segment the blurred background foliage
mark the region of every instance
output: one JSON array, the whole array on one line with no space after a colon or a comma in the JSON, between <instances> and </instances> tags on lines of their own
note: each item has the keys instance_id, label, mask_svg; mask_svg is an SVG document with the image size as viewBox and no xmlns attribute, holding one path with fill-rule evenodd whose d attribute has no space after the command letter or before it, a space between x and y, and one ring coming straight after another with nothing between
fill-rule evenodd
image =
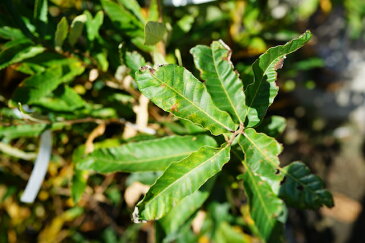
<instances>
[{"instance_id":1,"label":"blurred background foliage","mask_svg":"<svg viewBox=\"0 0 365 243\"><path fill-rule=\"evenodd\" d=\"M197 44L210 44L211 40L222 39L232 48L232 58L242 76L256 57L272 46L284 43L308 29L314 33L314 38L304 49L286 59L279 76L280 95L268 113L284 116L288 123L286 130L279 138L286 148L281 157L283 163L299 158L310 166L325 180L335 196L336 208L317 212L290 210L286 236L287 242L365 242L361 228L364 224L365 172L364 152L365 116L365 89L363 68L365 64L365 2L361 0L260 0L214 1L202 4L186 2L185 6L174 6L180 1L144 0L75 0L2 0L0 7L0 242L153 242L155 231L153 223L133 224L130 219L134 205L159 175L154 173L117 173L102 175L76 170L75 165L79 157L95 148L106 147L173 134L193 134L202 132L199 128L170 116L153 106L137 90L133 79L135 70L147 63L179 63L196 73L189 50ZM231 175L222 173L218 178L211 195L201 211L197 212L176 234L169 236L179 242L259 242L251 235L255 230L249 216L241 184L235 183ZM26 204L19 201L31 172L38 148L38 137L46 128L54 131L52 155L46 178L34 203ZM165 23L166 35L163 42L152 45L144 45L144 25L151 20Z\"/></svg>"}]
</instances>

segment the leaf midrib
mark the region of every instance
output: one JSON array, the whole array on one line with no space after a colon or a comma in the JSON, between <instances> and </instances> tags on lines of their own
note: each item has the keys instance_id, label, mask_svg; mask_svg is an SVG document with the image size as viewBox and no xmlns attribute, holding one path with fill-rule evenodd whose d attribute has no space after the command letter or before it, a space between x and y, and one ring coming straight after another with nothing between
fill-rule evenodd
<instances>
[{"instance_id":1,"label":"leaf midrib","mask_svg":"<svg viewBox=\"0 0 365 243\"><path fill-rule=\"evenodd\" d=\"M164 156L158 157L154 157L150 159L139 159L135 160L132 162L124 162L119 160L119 161L114 160L110 159L102 159L104 158L97 159L100 161L117 164L132 164L136 163L137 164L141 163L154 161L171 158L178 157L191 154L192 153L196 151L196 150L186 152L177 154ZM151 157L150 155L149 157Z\"/></svg>"},{"instance_id":2,"label":"leaf midrib","mask_svg":"<svg viewBox=\"0 0 365 243\"><path fill-rule=\"evenodd\" d=\"M256 195L258 196L259 200L263 206L264 210L269 222L270 222L270 226L274 225L275 221L276 220L269 220L275 218L271 217L271 213L269 212L268 207L260 192L259 188L257 187L256 183L252 183L255 191L256 191ZM246 173L251 177L251 181L256 181L252 178L254 178L252 172L246 163L246 159L243 163L243 164L246 169Z\"/></svg>"},{"instance_id":3,"label":"leaf midrib","mask_svg":"<svg viewBox=\"0 0 365 243\"><path fill-rule=\"evenodd\" d=\"M271 62L270 63L263 73L263 74L259 82L259 84L256 90L255 91L253 98L250 103L247 107L247 111L246 112L245 117L247 117L251 108L252 105L256 99L256 97L261 86L265 76L267 72L275 61L276 60L280 57L284 56L286 54L283 54L276 58ZM252 85L256 82L255 71L253 76L254 80L251 85ZM253 66L255 64L254 62Z\"/></svg>"},{"instance_id":4,"label":"leaf midrib","mask_svg":"<svg viewBox=\"0 0 365 243\"><path fill-rule=\"evenodd\" d=\"M223 86L223 81L221 77L219 72L218 71L215 57L212 46L210 49L212 54L212 56L214 67L221 85L224 92L234 112L240 123L243 123L240 116L239 116L235 106L234 105L229 95L228 94L227 89L226 91L224 84Z\"/></svg>"},{"instance_id":5,"label":"leaf midrib","mask_svg":"<svg viewBox=\"0 0 365 243\"><path fill-rule=\"evenodd\" d=\"M155 78L155 79L161 83L167 85L165 86L169 88L181 97L187 101L203 113L207 116L212 120L219 124L225 129L229 131L233 131L230 128L225 126L224 124L217 120L209 114L207 113L198 106L193 102L188 99L175 89L165 82L164 82L156 76L151 73L151 76ZM206 89L205 91L207 92ZM175 71L175 68L174 69ZM184 71L185 73L185 70Z\"/></svg>"},{"instance_id":6,"label":"leaf midrib","mask_svg":"<svg viewBox=\"0 0 365 243\"><path fill-rule=\"evenodd\" d=\"M225 150L230 145L226 144L227 145L222 148L215 154L211 157L201 163L197 166L192 169L185 174L180 177L172 183L166 187L161 191L156 194L155 195L153 198L145 203L145 209L147 205L150 204L163 194L166 191L174 185L180 181L187 176L194 172L199 168L215 158Z\"/></svg>"},{"instance_id":7,"label":"leaf midrib","mask_svg":"<svg viewBox=\"0 0 365 243\"><path fill-rule=\"evenodd\" d=\"M316 196L316 198L318 198L317 194L310 188L305 184L304 184L299 180L298 180L293 176L289 173L287 173L284 169L279 166L276 165L275 162L272 161L270 157L267 156L265 152L261 150L259 146L252 140L250 138L245 132L244 135L257 149L263 156L266 160L267 162L268 160L271 164L273 166L281 172L288 176L299 184L301 185Z\"/></svg>"}]
</instances>

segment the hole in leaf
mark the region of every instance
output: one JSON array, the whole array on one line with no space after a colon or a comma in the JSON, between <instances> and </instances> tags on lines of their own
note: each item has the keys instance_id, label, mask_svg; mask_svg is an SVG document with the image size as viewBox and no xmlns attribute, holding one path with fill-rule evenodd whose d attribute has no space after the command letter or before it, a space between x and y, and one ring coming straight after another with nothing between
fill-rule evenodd
<instances>
[{"instance_id":1,"label":"hole in leaf","mask_svg":"<svg viewBox=\"0 0 365 243\"><path fill-rule=\"evenodd\" d=\"M283 185L285 182L287 178L285 176L284 178L280 183L280 185Z\"/></svg>"},{"instance_id":2,"label":"hole in leaf","mask_svg":"<svg viewBox=\"0 0 365 243\"><path fill-rule=\"evenodd\" d=\"M279 175L280 174L280 170L278 169L276 169L275 172L276 175Z\"/></svg>"}]
</instances>

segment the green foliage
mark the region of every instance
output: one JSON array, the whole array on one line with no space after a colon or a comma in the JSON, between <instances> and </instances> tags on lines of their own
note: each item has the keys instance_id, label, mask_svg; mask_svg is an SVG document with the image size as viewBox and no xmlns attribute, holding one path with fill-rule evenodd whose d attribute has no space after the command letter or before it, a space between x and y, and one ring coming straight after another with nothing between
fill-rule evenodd
<instances>
[{"instance_id":1,"label":"green foliage","mask_svg":"<svg viewBox=\"0 0 365 243\"><path fill-rule=\"evenodd\" d=\"M94 151L85 158L80 160L77 164L79 169L91 169L100 172L106 172L121 171L130 172L153 171L163 171L173 163L181 160L205 145L215 146L216 144L214 140L207 136L184 136L182 137L176 136L169 137L144 141L134 143L130 143L118 147L106 148Z\"/></svg>"},{"instance_id":2,"label":"green foliage","mask_svg":"<svg viewBox=\"0 0 365 243\"><path fill-rule=\"evenodd\" d=\"M140 5L144 1L130 0L103 0L89 2L35 0L31 10L16 7L20 1L7 1L4 8L8 13L0 16L0 68L5 80L0 85L0 134L1 152L4 148L17 152L4 155L4 169L0 168L0 200L5 201L8 196L12 200L9 204L24 209L26 217L14 222L10 211L0 218L5 232L15 232L7 225L17 225L17 234L21 235L29 229L18 223L27 220L36 222L31 230L39 231L38 242L53 241L66 237L65 241L88 242L88 227L95 229L101 242L138 242L140 233L147 227L156 227L156 242L252 242L260 239L264 242L283 242L287 212L286 205L306 209L317 209L322 206L333 207L333 200L320 178L312 174L305 164L296 162L281 168L279 158L283 146L275 140L285 129L285 118L277 116L264 117L278 92L276 71L280 68L285 57L305 45L312 36L307 32L284 45L276 46L265 51L266 47L289 39L296 35L296 31L278 31L260 17L261 4L248 2L244 13L240 1L227 1L176 9L162 8L161 1L152 0ZM53 130L55 140L47 179L33 208L18 203L18 198L32 168L32 163L23 163L22 159L34 157L38 136L47 129ZM121 230L118 223L130 218L134 207L134 222L156 220L155 224L140 225L124 223ZM202 214L206 214L199 229L191 229L192 222ZM251 65L247 62L260 54L259 58ZM38 223L51 218L50 225ZM12 184L3 190L3 182ZM211 41L221 38L232 46L232 50L223 40ZM193 59L187 57L190 48ZM94 215L98 222L90 222ZM91 223L80 226L80 221ZM196 70L187 70L195 64ZM136 197L132 204L127 200ZM136 194L131 196L128 188ZM200 71L200 80L195 76ZM305 14L310 15L311 7Z\"/></svg>"},{"instance_id":3,"label":"green foliage","mask_svg":"<svg viewBox=\"0 0 365 243\"><path fill-rule=\"evenodd\" d=\"M290 167L281 168L278 156L283 148L275 139L248 127L257 125L263 118L267 109L277 94L276 77L276 70L282 66L282 59L288 54L298 49L310 39L311 34L308 32L285 45L272 48L262 55L252 64L252 70L248 75L251 79L245 83L245 90L230 61L230 51L223 42L214 42L210 48L205 46L198 46L192 49L196 65L201 72L205 85L201 83L189 72L182 67L171 65L161 66L155 69L150 67L142 67L136 77L139 88L143 94L150 98L155 104L177 116L191 121L211 131L213 135L235 130L231 120L227 120L227 115L223 116L223 111L227 111L239 127L219 152L205 147L179 162L171 164L147 193L145 197L137 206L134 213L135 221L158 219L166 214L185 197L195 192L204 182L204 176L198 173L196 168L202 165L218 164L212 172L205 170L205 176L212 176L219 172L223 164L229 160L228 156L217 157L216 154L228 150L237 137L244 156L243 162L245 169L243 177L252 217L255 222L260 236L267 242L283 242L282 234L286 216L286 209L282 200L287 200L290 205L307 208L317 208L322 205L333 206L332 197L318 178L302 168L295 163ZM276 132L282 130L285 120L276 117L262 127ZM246 129L244 125L246 115L248 120Z\"/></svg>"},{"instance_id":4,"label":"green foliage","mask_svg":"<svg viewBox=\"0 0 365 243\"><path fill-rule=\"evenodd\" d=\"M166 28L164 24L162 23L150 21L145 25L144 33L145 39L144 44L147 45L154 45L163 40L165 36L166 32Z\"/></svg>"},{"instance_id":5,"label":"green foliage","mask_svg":"<svg viewBox=\"0 0 365 243\"><path fill-rule=\"evenodd\" d=\"M278 92L278 88L275 82L277 75L276 70L281 68L283 62L287 55L297 50L310 40L311 36L311 32L306 32L301 36L289 42L285 45L271 48L257 59L253 64L248 77L244 83L244 85L246 96L246 104L248 108L246 111L247 118L247 127L255 127L263 118L268 108L272 103Z\"/></svg>"},{"instance_id":6,"label":"green foliage","mask_svg":"<svg viewBox=\"0 0 365 243\"><path fill-rule=\"evenodd\" d=\"M158 219L165 215L181 200L185 197L191 194L200 188L208 179L212 177L220 171L225 163L229 161L230 146L228 144L224 144L221 148L217 149L217 148L205 146L193 153L188 157L170 165L150 189L142 201L138 203L133 214L133 218L135 222L139 222L146 220Z\"/></svg>"},{"instance_id":7,"label":"green foliage","mask_svg":"<svg viewBox=\"0 0 365 243\"><path fill-rule=\"evenodd\" d=\"M161 108L181 118L189 120L211 131L214 136L235 130L235 126L232 120L226 112L222 111L215 106L205 86L187 70L177 65L170 64L165 66L161 66L156 69L145 67L138 72L136 77L138 86L142 93L149 98Z\"/></svg>"}]
</instances>

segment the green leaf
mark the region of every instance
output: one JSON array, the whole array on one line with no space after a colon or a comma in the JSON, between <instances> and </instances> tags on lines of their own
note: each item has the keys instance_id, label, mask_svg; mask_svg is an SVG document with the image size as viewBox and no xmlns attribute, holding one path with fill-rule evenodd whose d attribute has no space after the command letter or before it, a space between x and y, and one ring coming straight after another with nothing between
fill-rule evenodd
<instances>
[{"instance_id":1,"label":"green leaf","mask_svg":"<svg viewBox=\"0 0 365 243\"><path fill-rule=\"evenodd\" d=\"M130 11L143 23L145 22L145 19L143 15L142 14L142 10L137 0L119 0L117 1L127 9Z\"/></svg>"},{"instance_id":2,"label":"green leaf","mask_svg":"<svg viewBox=\"0 0 365 243\"><path fill-rule=\"evenodd\" d=\"M84 27L85 21L86 23L87 18L85 14L83 14L78 16L72 21L68 37L68 41L71 46L74 46L81 35Z\"/></svg>"},{"instance_id":3,"label":"green leaf","mask_svg":"<svg viewBox=\"0 0 365 243\"><path fill-rule=\"evenodd\" d=\"M153 69L146 67L142 68L136 75L137 83L140 90L145 96L149 98L157 105L161 108L181 118L189 120L212 132L215 135L219 135L228 131L234 131L236 127L228 113L222 111L215 106L205 86L198 80L187 70L182 67L172 64Z\"/></svg>"},{"instance_id":4,"label":"green leaf","mask_svg":"<svg viewBox=\"0 0 365 243\"><path fill-rule=\"evenodd\" d=\"M322 180L317 176L311 173L309 168L304 164L300 162L294 162L289 165L283 168L284 173L285 171L286 176L284 180L280 189L280 197L287 203L291 206L298 208L307 209L317 209L324 205L328 207L333 207L334 205L333 197L329 191L325 189L325 186Z\"/></svg>"},{"instance_id":5,"label":"green leaf","mask_svg":"<svg viewBox=\"0 0 365 243\"><path fill-rule=\"evenodd\" d=\"M245 169L243 176L244 187L248 200L250 211L251 216L254 221L259 233L261 238L265 240L265 242L274 242L276 243L283 242L282 236L283 234L284 224L286 220L286 209L284 204L282 200L272 191L270 186L268 182L263 180L258 176L254 172L249 164L245 159L243 162Z\"/></svg>"},{"instance_id":6,"label":"green leaf","mask_svg":"<svg viewBox=\"0 0 365 243\"><path fill-rule=\"evenodd\" d=\"M221 222L217 228L217 230L215 233L214 242L225 243L247 243L251 242L250 240L246 239L245 235L226 222Z\"/></svg>"},{"instance_id":7,"label":"green leaf","mask_svg":"<svg viewBox=\"0 0 365 243\"><path fill-rule=\"evenodd\" d=\"M32 104L38 102L42 98L49 94L54 90L61 84L71 80L75 77L83 72L84 68L76 64L79 63L73 63L72 62L73 66L65 65L52 67L41 73L36 74L24 80L21 86L18 87L13 94L11 101L16 104L19 102L23 104Z\"/></svg>"},{"instance_id":8,"label":"green leaf","mask_svg":"<svg viewBox=\"0 0 365 243\"><path fill-rule=\"evenodd\" d=\"M43 97L33 103L33 104L41 106L54 111L65 112L70 112L80 108L84 106L86 102L71 88L68 86L60 86L55 90L51 96Z\"/></svg>"},{"instance_id":9,"label":"green leaf","mask_svg":"<svg viewBox=\"0 0 365 243\"><path fill-rule=\"evenodd\" d=\"M67 37L69 29L69 26L66 18L64 16L59 23L58 22L55 34L55 45L56 49L62 49L62 46L64 42Z\"/></svg>"},{"instance_id":10,"label":"green leaf","mask_svg":"<svg viewBox=\"0 0 365 243\"><path fill-rule=\"evenodd\" d=\"M13 40L20 39L24 39L25 37L21 31L19 29L8 26L2 26L4 27L0 27L0 38L5 39Z\"/></svg>"},{"instance_id":11,"label":"green leaf","mask_svg":"<svg viewBox=\"0 0 365 243\"><path fill-rule=\"evenodd\" d=\"M145 25L144 32L144 44L147 45L154 45L163 40L165 36L166 32L166 28L164 24L162 23L150 21Z\"/></svg>"},{"instance_id":12,"label":"green leaf","mask_svg":"<svg viewBox=\"0 0 365 243\"><path fill-rule=\"evenodd\" d=\"M0 70L12 64L23 61L24 60L35 56L43 52L45 49L44 47L36 45L34 45L31 41L22 39L24 40L18 40L12 41L12 44L7 43L8 45L7 47L3 49L0 53Z\"/></svg>"},{"instance_id":13,"label":"green leaf","mask_svg":"<svg viewBox=\"0 0 365 243\"><path fill-rule=\"evenodd\" d=\"M71 191L71 195L74 203L77 203L81 198L87 186L87 182L89 173L88 171L78 170L79 169L74 169L74 173L72 177Z\"/></svg>"},{"instance_id":14,"label":"green leaf","mask_svg":"<svg viewBox=\"0 0 365 243\"><path fill-rule=\"evenodd\" d=\"M238 142L243 151L245 155L245 159L247 162L247 166L256 174L260 176L263 180L268 182L271 187L273 192L277 194L279 190L280 182L283 178L282 174L278 172L278 170L280 163L278 156L282 152L282 147L275 139L270 137L265 134L261 133L257 133L254 129L248 127L244 132L239 138Z\"/></svg>"},{"instance_id":15,"label":"green leaf","mask_svg":"<svg viewBox=\"0 0 365 243\"><path fill-rule=\"evenodd\" d=\"M286 120L284 117L278 116L272 116L268 118L263 120L263 121L256 129L258 132L267 134L268 136L272 137L276 137L283 133L286 127Z\"/></svg>"},{"instance_id":16,"label":"green leaf","mask_svg":"<svg viewBox=\"0 0 365 243\"><path fill-rule=\"evenodd\" d=\"M86 15L87 19L86 23L86 27L88 39L90 41L94 41L94 40L99 34L99 30L103 23L104 19L104 15L103 11L98 11L94 18L92 16L90 12L86 10L84 13Z\"/></svg>"},{"instance_id":17,"label":"green leaf","mask_svg":"<svg viewBox=\"0 0 365 243\"><path fill-rule=\"evenodd\" d=\"M178 231L181 226L202 206L209 196L209 190L202 188L189 195L184 198L169 212L165 216L159 220L159 224L161 225L167 235Z\"/></svg>"},{"instance_id":18,"label":"green leaf","mask_svg":"<svg viewBox=\"0 0 365 243\"><path fill-rule=\"evenodd\" d=\"M216 144L212 138L208 136L186 136L182 137L178 136L172 136L163 138L156 139L133 143L129 143L118 147L110 148L105 148L97 150L91 153L84 159L77 164L79 169L85 169L94 170L98 172L107 172L122 171L127 172L150 171L158 171L165 170L170 164L180 160L188 156L193 152L205 145L215 146Z\"/></svg>"},{"instance_id":19,"label":"green leaf","mask_svg":"<svg viewBox=\"0 0 365 243\"><path fill-rule=\"evenodd\" d=\"M222 41L214 41L210 47L201 45L194 47L190 51L194 57L195 66L198 68L201 73L201 77L205 82L208 91L211 95L214 102L220 109L229 113L235 122L244 124L246 111L245 102L245 96L243 92L243 85L237 72L235 72L233 65L230 60L231 55L231 51L227 45Z\"/></svg>"},{"instance_id":20,"label":"green leaf","mask_svg":"<svg viewBox=\"0 0 365 243\"><path fill-rule=\"evenodd\" d=\"M254 173L271 186L273 192L280 195L283 199L291 205L301 208L311 208L316 209L323 205L330 207L333 206L333 200L331 195L324 187L324 185L320 178L310 173L309 169L302 163L295 162L284 168L280 168L278 157L282 149L275 139L261 133L257 133L254 129L249 128L245 130L243 135L239 139L239 143L245 154L247 165ZM281 181L282 186L278 187Z\"/></svg>"},{"instance_id":21,"label":"green leaf","mask_svg":"<svg viewBox=\"0 0 365 243\"><path fill-rule=\"evenodd\" d=\"M229 162L230 156L230 146L224 144L220 149L206 146L193 153L188 157L178 162L172 163L163 174L150 189L142 201L138 203L133 214L133 218L135 222L139 222L142 220L149 220L160 219L181 201L182 199L198 190L208 179L212 177L220 171L225 163Z\"/></svg>"},{"instance_id":22,"label":"green leaf","mask_svg":"<svg viewBox=\"0 0 365 243\"><path fill-rule=\"evenodd\" d=\"M159 13L158 0L151 0L150 3L148 10L148 20L151 21L158 21L160 13L159 15Z\"/></svg>"},{"instance_id":23,"label":"green leaf","mask_svg":"<svg viewBox=\"0 0 365 243\"><path fill-rule=\"evenodd\" d=\"M34 137L38 136L47 128L49 128L47 126L53 130L58 130L64 127L65 125L61 123L54 123L52 124L26 124L10 126L0 126L0 138L5 138L9 140L10 140L21 137Z\"/></svg>"},{"instance_id":24,"label":"green leaf","mask_svg":"<svg viewBox=\"0 0 365 243\"><path fill-rule=\"evenodd\" d=\"M102 6L106 13L113 23L122 33L126 35L130 38L132 43L142 50L151 51L151 48L143 44L144 32L144 23L140 21L137 17L132 14L123 6L109 0L101 0Z\"/></svg>"},{"instance_id":25,"label":"green leaf","mask_svg":"<svg viewBox=\"0 0 365 243\"><path fill-rule=\"evenodd\" d=\"M135 77L135 73L142 67L146 65L146 61L145 61L144 57L137 52L136 51L130 52L127 51L125 54L124 59L125 65L129 68L131 69L131 74L134 78Z\"/></svg>"},{"instance_id":26,"label":"green leaf","mask_svg":"<svg viewBox=\"0 0 365 243\"><path fill-rule=\"evenodd\" d=\"M126 30L128 35L131 34L133 38L134 37L138 35L142 37L143 35L143 23L139 21L136 17L124 8L123 6L113 2L109 0L102 0L102 5L105 11L112 21L122 30Z\"/></svg>"},{"instance_id":27,"label":"green leaf","mask_svg":"<svg viewBox=\"0 0 365 243\"><path fill-rule=\"evenodd\" d=\"M275 82L277 78L277 74L276 70L280 68L285 57L289 54L297 50L309 41L311 37L311 33L308 31L302 35L284 45L274 47L269 49L254 62L252 66L249 74L244 83L246 98L246 104L248 107L246 112L247 116L247 127L254 127L262 120L265 115L268 108L272 103L278 92L278 88Z\"/></svg>"},{"instance_id":28,"label":"green leaf","mask_svg":"<svg viewBox=\"0 0 365 243\"><path fill-rule=\"evenodd\" d=\"M158 221L164 231L164 233L168 235L177 232L191 217L203 204L209 197L210 191L215 181L214 177L208 181L201 188L190 195L183 198L171 211Z\"/></svg>"},{"instance_id":29,"label":"green leaf","mask_svg":"<svg viewBox=\"0 0 365 243\"><path fill-rule=\"evenodd\" d=\"M34 18L41 21L42 22L47 23L48 21L48 0L35 0L34 14Z\"/></svg>"}]
</instances>

